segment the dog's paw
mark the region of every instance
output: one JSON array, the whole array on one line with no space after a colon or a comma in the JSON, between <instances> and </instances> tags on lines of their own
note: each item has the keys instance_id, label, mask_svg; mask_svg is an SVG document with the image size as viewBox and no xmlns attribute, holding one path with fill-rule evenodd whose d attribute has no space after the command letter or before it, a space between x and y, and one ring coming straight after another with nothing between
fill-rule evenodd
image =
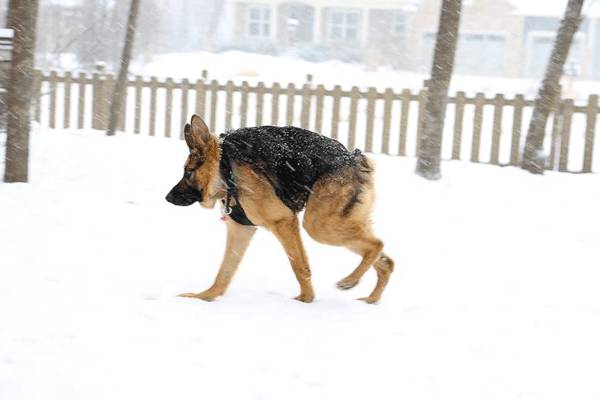
<instances>
[{"instance_id":1,"label":"dog's paw","mask_svg":"<svg viewBox=\"0 0 600 400\"><path fill-rule=\"evenodd\" d=\"M356 286L359 282L358 280L354 280L346 278L343 279L336 283L336 285L338 289L343 290L348 290Z\"/></svg>"},{"instance_id":2,"label":"dog's paw","mask_svg":"<svg viewBox=\"0 0 600 400\"><path fill-rule=\"evenodd\" d=\"M379 300L379 298L375 298L370 296L366 297L364 297L357 299L364 302L368 304L374 304L378 302Z\"/></svg>"},{"instance_id":3,"label":"dog's paw","mask_svg":"<svg viewBox=\"0 0 600 400\"><path fill-rule=\"evenodd\" d=\"M306 303L311 303L314 299L314 294L300 294L294 298L295 300Z\"/></svg>"},{"instance_id":4,"label":"dog's paw","mask_svg":"<svg viewBox=\"0 0 600 400\"><path fill-rule=\"evenodd\" d=\"M209 302L214 300L220 295L217 293L215 293L208 290L200 293L189 293L179 294L178 297L191 298L199 299L204 301L208 301Z\"/></svg>"}]
</instances>

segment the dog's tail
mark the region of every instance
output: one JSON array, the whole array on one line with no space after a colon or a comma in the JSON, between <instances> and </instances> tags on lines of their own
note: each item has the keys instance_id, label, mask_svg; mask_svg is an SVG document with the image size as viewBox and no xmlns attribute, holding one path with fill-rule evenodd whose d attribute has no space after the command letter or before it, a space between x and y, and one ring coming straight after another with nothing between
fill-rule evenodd
<instances>
[{"instance_id":1,"label":"dog's tail","mask_svg":"<svg viewBox=\"0 0 600 400\"><path fill-rule=\"evenodd\" d=\"M372 178L372 174L374 171L374 167L372 161L358 149L357 149L352 153L354 158L353 169L354 176L356 180L362 184L369 182Z\"/></svg>"},{"instance_id":2,"label":"dog's tail","mask_svg":"<svg viewBox=\"0 0 600 400\"><path fill-rule=\"evenodd\" d=\"M374 167L371 161L358 149L357 149L352 153L354 158L351 168L352 184L351 182L352 188L348 201L342 209L341 215L345 217L348 216L356 204L361 203L360 196L364 191L366 185L372 185Z\"/></svg>"}]
</instances>

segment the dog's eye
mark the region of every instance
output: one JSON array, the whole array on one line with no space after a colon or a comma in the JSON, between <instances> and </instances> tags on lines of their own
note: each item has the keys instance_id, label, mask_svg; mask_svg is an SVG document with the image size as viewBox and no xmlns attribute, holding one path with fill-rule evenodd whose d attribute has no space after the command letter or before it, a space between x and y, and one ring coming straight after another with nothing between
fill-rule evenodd
<instances>
[{"instance_id":1,"label":"dog's eye","mask_svg":"<svg viewBox=\"0 0 600 400\"><path fill-rule=\"evenodd\" d=\"M183 175L185 179L189 179L191 178L193 173L192 171L186 171L188 170L184 171L184 175Z\"/></svg>"}]
</instances>

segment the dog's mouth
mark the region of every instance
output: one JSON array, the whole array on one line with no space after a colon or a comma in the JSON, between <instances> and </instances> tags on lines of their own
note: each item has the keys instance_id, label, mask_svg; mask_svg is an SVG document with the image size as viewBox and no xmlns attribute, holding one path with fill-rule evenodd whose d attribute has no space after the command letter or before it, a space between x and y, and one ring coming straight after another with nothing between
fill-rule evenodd
<instances>
[{"instance_id":1,"label":"dog's mouth","mask_svg":"<svg viewBox=\"0 0 600 400\"><path fill-rule=\"evenodd\" d=\"M201 202L203 198L203 194L202 190L199 190L184 183L180 182L174 186L168 194L167 193L166 200L170 203L179 206L187 206L191 205L196 202Z\"/></svg>"}]
</instances>

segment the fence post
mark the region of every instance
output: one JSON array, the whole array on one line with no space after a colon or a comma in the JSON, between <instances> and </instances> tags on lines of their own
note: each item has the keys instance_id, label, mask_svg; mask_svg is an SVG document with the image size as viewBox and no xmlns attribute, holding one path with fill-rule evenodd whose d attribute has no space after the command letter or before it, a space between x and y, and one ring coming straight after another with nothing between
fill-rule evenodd
<instances>
[{"instance_id":1,"label":"fence post","mask_svg":"<svg viewBox=\"0 0 600 400\"><path fill-rule=\"evenodd\" d=\"M210 123L209 128L211 132L215 132L216 128L217 120L217 108L218 100L219 84L217 80L212 80L209 88L211 92L211 102L210 119Z\"/></svg>"},{"instance_id":2,"label":"fence post","mask_svg":"<svg viewBox=\"0 0 600 400\"><path fill-rule=\"evenodd\" d=\"M295 91L295 86L293 83L289 83L287 89L287 100L286 107L287 105L286 114L286 125L290 126L291 125L293 124L294 112Z\"/></svg>"},{"instance_id":3,"label":"fence post","mask_svg":"<svg viewBox=\"0 0 600 400\"><path fill-rule=\"evenodd\" d=\"M301 111L300 126L303 128L308 129L309 125L309 120L311 104L311 93L310 95L311 88L310 83L312 79L312 75L308 74L307 77L307 82L303 85L302 90L302 98Z\"/></svg>"},{"instance_id":4,"label":"fence post","mask_svg":"<svg viewBox=\"0 0 600 400\"><path fill-rule=\"evenodd\" d=\"M471 152L471 162L479 162L480 142L482 130L483 114L483 107L485 103L485 98L483 93L477 93L475 100L475 110L474 117L473 134Z\"/></svg>"},{"instance_id":5,"label":"fence post","mask_svg":"<svg viewBox=\"0 0 600 400\"><path fill-rule=\"evenodd\" d=\"M262 126L263 124L264 99L265 86L262 81L258 82L256 90L256 105L255 126Z\"/></svg>"},{"instance_id":6,"label":"fence post","mask_svg":"<svg viewBox=\"0 0 600 400\"><path fill-rule=\"evenodd\" d=\"M77 129L84 129L85 115L85 101L87 81L87 77L85 73L81 72L78 77L78 92L77 97L78 95L77 104L78 104L77 109Z\"/></svg>"},{"instance_id":7,"label":"fence post","mask_svg":"<svg viewBox=\"0 0 600 400\"><path fill-rule=\"evenodd\" d=\"M171 137L172 122L172 118L173 92L174 82L172 78L167 78L165 82L165 118L164 125L165 123L164 130L165 128L164 137Z\"/></svg>"},{"instance_id":8,"label":"fence post","mask_svg":"<svg viewBox=\"0 0 600 400\"><path fill-rule=\"evenodd\" d=\"M412 93L407 89L403 89L401 96L401 109L400 130L399 135L398 154L402 156L406 155L407 132L408 130L408 120L410 108L410 104Z\"/></svg>"},{"instance_id":9,"label":"fence post","mask_svg":"<svg viewBox=\"0 0 600 400\"><path fill-rule=\"evenodd\" d=\"M335 85L333 92L332 118L331 127L331 137L337 140L338 136L339 125L340 113L341 91L341 85Z\"/></svg>"},{"instance_id":10,"label":"fence post","mask_svg":"<svg viewBox=\"0 0 600 400\"><path fill-rule=\"evenodd\" d=\"M357 116L358 100L361 94L358 87L353 86L351 90L350 97L350 110L349 121L348 144L348 149L353 151L356 147L356 130Z\"/></svg>"},{"instance_id":11,"label":"fence post","mask_svg":"<svg viewBox=\"0 0 600 400\"><path fill-rule=\"evenodd\" d=\"M510 165L516 166L520 164L520 146L522 126L523 116L523 108L525 104L524 96L519 94L515 96L514 103L513 121L511 142Z\"/></svg>"},{"instance_id":12,"label":"fence post","mask_svg":"<svg viewBox=\"0 0 600 400\"><path fill-rule=\"evenodd\" d=\"M374 121L376 104L377 92L376 88L370 87L367 94L367 124L366 128L365 149L366 152L373 152Z\"/></svg>"},{"instance_id":13,"label":"fence post","mask_svg":"<svg viewBox=\"0 0 600 400\"><path fill-rule=\"evenodd\" d=\"M134 108L135 106L134 115L134 133L138 135L141 131L141 121L142 99L143 82L141 76L137 75L135 82L135 103Z\"/></svg>"},{"instance_id":14,"label":"fence post","mask_svg":"<svg viewBox=\"0 0 600 400\"><path fill-rule=\"evenodd\" d=\"M56 97L58 77L56 71L51 71L49 81L49 88L50 94L49 92L50 97L49 102L49 129L56 129L56 114L57 110Z\"/></svg>"},{"instance_id":15,"label":"fence post","mask_svg":"<svg viewBox=\"0 0 600 400\"><path fill-rule=\"evenodd\" d=\"M550 149L550 155L546 162L545 169L549 169L551 170L555 169L556 163L556 156L559 151L561 130L563 121L562 116L562 105L561 100L562 86L558 85L554 101L552 107L553 118L552 119L552 127Z\"/></svg>"},{"instance_id":16,"label":"fence post","mask_svg":"<svg viewBox=\"0 0 600 400\"><path fill-rule=\"evenodd\" d=\"M241 89L241 102L240 115L241 113L240 121L240 125L242 128L247 127L248 123L247 124L248 114L248 104L249 84L247 81L243 81Z\"/></svg>"},{"instance_id":17,"label":"fence post","mask_svg":"<svg viewBox=\"0 0 600 400\"><path fill-rule=\"evenodd\" d=\"M279 122L279 101L280 93L281 89L279 83L273 83L272 89L271 108L271 123L273 126L277 126Z\"/></svg>"},{"instance_id":18,"label":"fence post","mask_svg":"<svg viewBox=\"0 0 600 400\"><path fill-rule=\"evenodd\" d=\"M181 84L181 103L180 124L179 128L180 136L179 134L180 139L184 139L184 135L183 128L188 120L188 107L189 109L188 103L189 91L190 83L188 79L184 78Z\"/></svg>"},{"instance_id":19,"label":"fence post","mask_svg":"<svg viewBox=\"0 0 600 400\"><path fill-rule=\"evenodd\" d=\"M206 90L204 82L205 81L198 79L195 84L195 97L196 95L195 103L196 101L195 109L195 113L203 119L205 119Z\"/></svg>"},{"instance_id":20,"label":"fence post","mask_svg":"<svg viewBox=\"0 0 600 400\"><path fill-rule=\"evenodd\" d=\"M464 108L466 100L465 92L461 91L456 93L455 106L455 114L454 123L452 151L452 160L460 160L461 151L462 145L462 136L464 117Z\"/></svg>"},{"instance_id":21,"label":"fence post","mask_svg":"<svg viewBox=\"0 0 600 400\"><path fill-rule=\"evenodd\" d=\"M390 154L390 135L392 115L392 110L393 100L394 94L392 88L387 88L384 93L384 107L383 122L382 143L381 152L385 154Z\"/></svg>"},{"instance_id":22,"label":"fence post","mask_svg":"<svg viewBox=\"0 0 600 400\"><path fill-rule=\"evenodd\" d=\"M592 172L593 157L595 129L598 111L598 95L590 95L588 101L586 113L586 128L585 139L584 160L582 172L588 173Z\"/></svg>"},{"instance_id":23,"label":"fence post","mask_svg":"<svg viewBox=\"0 0 600 400\"><path fill-rule=\"evenodd\" d=\"M63 91L64 94L63 99L63 129L67 129L70 125L71 107L71 94L72 76L72 72L66 72L64 76L64 80Z\"/></svg>"},{"instance_id":24,"label":"fence post","mask_svg":"<svg viewBox=\"0 0 600 400\"><path fill-rule=\"evenodd\" d=\"M574 103L572 99L567 99L564 103L564 108L562 128L561 137L560 156L559 167L559 171L564 172L568 171L569 148L570 140L572 117L574 107Z\"/></svg>"},{"instance_id":25,"label":"fence post","mask_svg":"<svg viewBox=\"0 0 600 400\"><path fill-rule=\"evenodd\" d=\"M503 95L497 94L494 100L494 117L493 122L492 141L492 145L490 159L491 164L495 165L499 165L500 144L502 132L502 125L503 111L505 100Z\"/></svg>"},{"instance_id":26,"label":"fence post","mask_svg":"<svg viewBox=\"0 0 600 400\"><path fill-rule=\"evenodd\" d=\"M318 84L316 89L315 124L315 131L319 133L322 131L323 112L325 89L324 85Z\"/></svg>"},{"instance_id":27,"label":"fence post","mask_svg":"<svg viewBox=\"0 0 600 400\"><path fill-rule=\"evenodd\" d=\"M150 80L150 105L149 136L155 136L156 132L156 123L157 101L157 96L158 82L156 77L152 76Z\"/></svg>"},{"instance_id":28,"label":"fence post","mask_svg":"<svg viewBox=\"0 0 600 400\"><path fill-rule=\"evenodd\" d=\"M233 112L233 100L234 84L232 80L228 80L225 85L225 129L228 130L232 128Z\"/></svg>"}]
</instances>

